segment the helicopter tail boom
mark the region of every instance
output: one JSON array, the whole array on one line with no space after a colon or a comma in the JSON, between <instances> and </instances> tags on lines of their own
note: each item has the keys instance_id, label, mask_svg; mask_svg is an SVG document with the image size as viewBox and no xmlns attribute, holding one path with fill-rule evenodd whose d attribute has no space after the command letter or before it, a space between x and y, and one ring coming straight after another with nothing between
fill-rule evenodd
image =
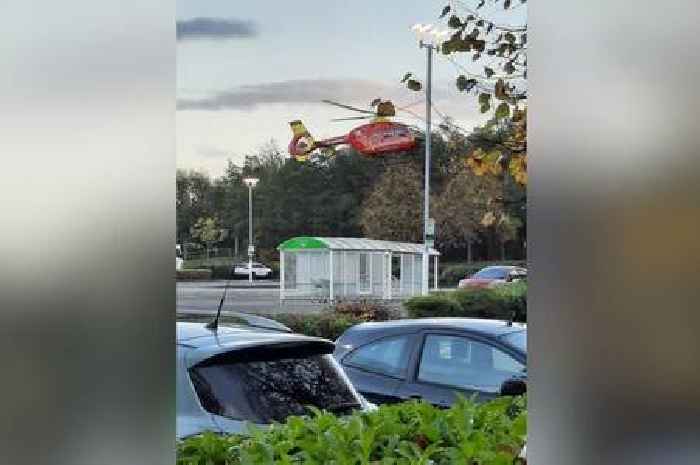
<instances>
[{"instance_id":1,"label":"helicopter tail boom","mask_svg":"<svg viewBox=\"0 0 700 465\"><path fill-rule=\"evenodd\" d=\"M289 152L293 157L299 161L303 161L307 160L311 152L318 148L326 148L347 143L347 135L316 141L305 126L300 120L296 120L289 123L293 133L293 137L289 145Z\"/></svg>"}]
</instances>

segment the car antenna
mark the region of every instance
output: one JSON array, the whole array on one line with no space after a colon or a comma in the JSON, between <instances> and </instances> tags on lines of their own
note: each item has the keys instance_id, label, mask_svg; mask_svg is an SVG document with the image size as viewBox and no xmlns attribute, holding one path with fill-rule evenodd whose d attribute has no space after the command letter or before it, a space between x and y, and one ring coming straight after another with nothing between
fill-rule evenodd
<instances>
[{"instance_id":1,"label":"car antenna","mask_svg":"<svg viewBox=\"0 0 700 465\"><path fill-rule=\"evenodd\" d=\"M206 328L215 331L218 329L219 320L221 312L227 293L231 280L233 276L233 267L232 267L222 295L219 303L215 319L206 325Z\"/></svg>"}]
</instances>

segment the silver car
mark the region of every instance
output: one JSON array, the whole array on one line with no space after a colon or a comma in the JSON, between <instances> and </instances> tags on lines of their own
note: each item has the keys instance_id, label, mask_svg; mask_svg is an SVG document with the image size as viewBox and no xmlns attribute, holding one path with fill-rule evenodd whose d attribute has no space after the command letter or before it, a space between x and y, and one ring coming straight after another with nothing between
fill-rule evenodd
<instances>
[{"instance_id":1,"label":"silver car","mask_svg":"<svg viewBox=\"0 0 700 465\"><path fill-rule=\"evenodd\" d=\"M240 313L233 324L220 325L217 329L211 329L201 322L177 322L177 438L181 439L205 431L224 433L240 433L246 431L246 423L261 425L284 421L287 416L308 414L308 405L336 413L346 413L356 409L368 410L373 407L359 395L333 357L334 344L327 340L290 333L289 329L274 321Z\"/></svg>"}]
</instances>

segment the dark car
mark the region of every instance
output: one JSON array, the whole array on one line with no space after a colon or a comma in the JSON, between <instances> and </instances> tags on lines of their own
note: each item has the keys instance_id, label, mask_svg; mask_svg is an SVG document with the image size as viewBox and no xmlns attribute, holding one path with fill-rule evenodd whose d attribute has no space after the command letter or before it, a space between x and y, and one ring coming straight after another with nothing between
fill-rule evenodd
<instances>
[{"instance_id":1,"label":"dark car","mask_svg":"<svg viewBox=\"0 0 700 465\"><path fill-rule=\"evenodd\" d=\"M354 409L372 409L372 405L359 396L332 355L334 345L331 341L290 333L289 329L273 321L250 315L238 314L232 322L211 330L205 323L177 321L177 435L179 439L206 431L222 433L241 433L246 431L246 423L265 425L275 422L283 422L287 416L308 414L308 405L340 414L347 413Z\"/></svg>"},{"instance_id":2,"label":"dark car","mask_svg":"<svg viewBox=\"0 0 700 465\"><path fill-rule=\"evenodd\" d=\"M335 356L356 388L365 398L374 403L390 403L413 399L422 399L435 405L447 407L455 401L459 392L467 397L476 394L477 400L489 400L503 393L513 395L523 393L525 388L526 366L526 325L497 320L451 318L400 320L388 322L364 323L348 329L336 342Z\"/></svg>"}]
</instances>

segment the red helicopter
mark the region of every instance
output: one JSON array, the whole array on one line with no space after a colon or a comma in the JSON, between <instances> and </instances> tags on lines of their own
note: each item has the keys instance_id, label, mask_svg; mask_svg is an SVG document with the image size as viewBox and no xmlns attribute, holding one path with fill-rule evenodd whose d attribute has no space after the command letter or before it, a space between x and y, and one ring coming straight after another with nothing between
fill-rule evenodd
<instances>
[{"instance_id":1,"label":"red helicopter","mask_svg":"<svg viewBox=\"0 0 700 465\"><path fill-rule=\"evenodd\" d=\"M371 157L410 150L417 145L420 134L412 128L404 124L391 121L388 119L396 115L396 109L392 102L387 100L375 99L370 106L375 107L375 111L365 110L328 100L323 100L324 103L366 114L362 116L332 119L332 121L369 119L373 121L355 128L345 135L317 141L312 136L300 120L289 122L294 136L289 145L289 153L299 161L306 161L313 150L349 144L360 154Z\"/></svg>"}]
</instances>

